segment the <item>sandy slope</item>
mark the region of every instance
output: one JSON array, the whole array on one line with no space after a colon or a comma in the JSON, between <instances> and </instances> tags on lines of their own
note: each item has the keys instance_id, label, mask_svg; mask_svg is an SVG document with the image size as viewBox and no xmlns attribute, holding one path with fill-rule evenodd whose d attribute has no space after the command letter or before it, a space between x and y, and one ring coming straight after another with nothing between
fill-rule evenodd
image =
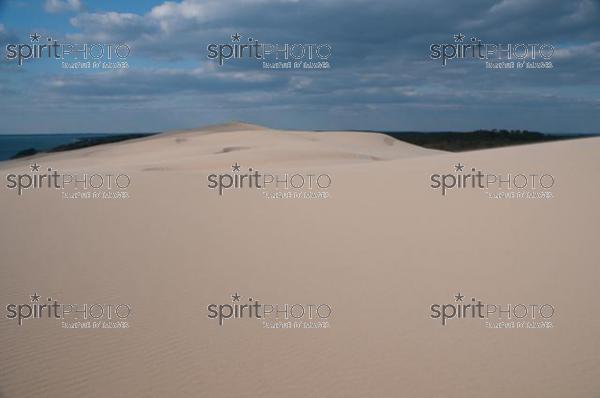
<instances>
[{"instance_id":1,"label":"sandy slope","mask_svg":"<svg viewBox=\"0 0 600 398\"><path fill-rule=\"evenodd\" d=\"M272 130L249 124L231 123L194 130L170 132L156 136L113 144L91 147L71 152L66 156L62 153L49 154L35 157L46 162L50 162L57 168L67 169L71 167L78 169L104 169L108 166L114 168L125 168L129 171L184 170L211 170L223 167L223 162L232 159L251 163L257 167L266 165L283 166L329 165L405 158L440 153L439 151L427 149L396 140L383 134L354 132L324 132L288 131ZM14 164L19 168L29 160L18 160L4 163L9 167Z\"/></svg>"},{"instance_id":2,"label":"sandy slope","mask_svg":"<svg viewBox=\"0 0 600 398\"><path fill-rule=\"evenodd\" d=\"M134 310L128 330L65 330L48 320L30 320L22 327L3 317L0 323L0 397L46 396L51 397L276 397L596 397L600 392L600 321L594 311L600 299L598 183L600 139L587 139L455 154L426 150L376 134L284 132L243 125L229 125L38 157L32 160L61 170L121 171L132 175L129 200L65 200L51 190L28 192L21 197L3 187L0 191L1 245L0 297L2 305L27 302L33 291L69 302L129 303ZM267 200L252 190L231 191L221 197L205 185L208 173L230 171L234 162L268 171L316 170L333 176L329 200ZM269 330L252 320L237 320L222 327L206 317L208 303L227 303L234 292L274 303L329 303L334 309L330 330ZM457 162L491 172L547 172L556 177L552 200L492 200L476 189L454 192L444 197L430 186L429 175L450 172ZM431 303L450 303L457 292L493 303L551 303L556 309L553 330L487 330L479 320L452 320L446 327L429 317ZM0 163L0 174L25 171L32 159Z\"/></svg>"}]
</instances>

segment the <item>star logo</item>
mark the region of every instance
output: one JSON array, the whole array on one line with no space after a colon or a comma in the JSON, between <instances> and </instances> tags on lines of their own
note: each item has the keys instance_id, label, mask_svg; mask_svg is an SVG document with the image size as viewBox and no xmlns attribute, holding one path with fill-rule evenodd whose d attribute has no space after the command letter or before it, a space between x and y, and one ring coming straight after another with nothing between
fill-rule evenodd
<instances>
[{"instance_id":1,"label":"star logo","mask_svg":"<svg viewBox=\"0 0 600 398\"><path fill-rule=\"evenodd\" d=\"M465 35L461 33L457 34L454 35L455 42L463 42L463 41L465 37Z\"/></svg>"},{"instance_id":2,"label":"star logo","mask_svg":"<svg viewBox=\"0 0 600 398\"><path fill-rule=\"evenodd\" d=\"M456 166L455 164L455 168L458 173L458 171L462 172L464 167L464 165L460 164L460 161Z\"/></svg>"},{"instance_id":3,"label":"star logo","mask_svg":"<svg viewBox=\"0 0 600 398\"><path fill-rule=\"evenodd\" d=\"M236 164L232 165L232 171L237 172L235 171L239 172L240 170L240 166L236 161Z\"/></svg>"},{"instance_id":4,"label":"star logo","mask_svg":"<svg viewBox=\"0 0 600 398\"><path fill-rule=\"evenodd\" d=\"M456 302L460 301L462 302L464 298L464 295L461 295L459 292L458 294L454 296Z\"/></svg>"},{"instance_id":5,"label":"star logo","mask_svg":"<svg viewBox=\"0 0 600 398\"><path fill-rule=\"evenodd\" d=\"M231 35L231 38L233 42L240 42L241 35L238 33L234 33L236 34Z\"/></svg>"},{"instance_id":6,"label":"star logo","mask_svg":"<svg viewBox=\"0 0 600 398\"><path fill-rule=\"evenodd\" d=\"M41 166L36 163L35 163L30 166L31 167L31 171L33 171L38 172L40 167Z\"/></svg>"},{"instance_id":7,"label":"star logo","mask_svg":"<svg viewBox=\"0 0 600 398\"><path fill-rule=\"evenodd\" d=\"M238 302L240 301L240 297L242 297L236 292L235 294L230 297L232 297L232 301L235 302L237 301Z\"/></svg>"},{"instance_id":8,"label":"star logo","mask_svg":"<svg viewBox=\"0 0 600 398\"><path fill-rule=\"evenodd\" d=\"M34 294L30 296L31 298L31 302L39 302L39 300L41 296L38 295L36 291Z\"/></svg>"},{"instance_id":9,"label":"star logo","mask_svg":"<svg viewBox=\"0 0 600 398\"><path fill-rule=\"evenodd\" d=\"M42 36L36 33L32 33L34 34L30 34L31 42L39 42L39 40L41 37Z\"/></svg>"}]
</instances>

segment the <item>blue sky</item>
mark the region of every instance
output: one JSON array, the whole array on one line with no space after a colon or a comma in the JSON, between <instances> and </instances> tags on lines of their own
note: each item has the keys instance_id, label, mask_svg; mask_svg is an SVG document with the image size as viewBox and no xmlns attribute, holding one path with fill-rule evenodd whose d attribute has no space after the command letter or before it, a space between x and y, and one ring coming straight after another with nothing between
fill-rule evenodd
<instances>
[{"instance_id":1,"label":"blue sky","mask_svg":"<svg viewBox=\"0 0 600 398\"><path fill-rule=\"evenodd\" d=\"M486 129L526 129L547 132L600 132L600 0L321 0L184 0L178 1L0 0L0 40L2 55L0 82L0 133L119 132L161 131L237 120L283 128L308 129L358 129L408 131L434 131ZM239 32L244 38L253 37L269 43L326 43L332 46L330 70L269 70L250 60L231 61L220 67L206 56L209 43L231 43L230 35ZM56 60L27 60L22 67L5 57L7 44L31 44L31 32L67 43L126 43L131 49L128 70L64 70ZM431 43L454 43L453 35L461 33L488 43L550 43L555 49L552 69L488 70L481 60L453 60L445 67L429 57Z\"/></svg>"}]
</instances>

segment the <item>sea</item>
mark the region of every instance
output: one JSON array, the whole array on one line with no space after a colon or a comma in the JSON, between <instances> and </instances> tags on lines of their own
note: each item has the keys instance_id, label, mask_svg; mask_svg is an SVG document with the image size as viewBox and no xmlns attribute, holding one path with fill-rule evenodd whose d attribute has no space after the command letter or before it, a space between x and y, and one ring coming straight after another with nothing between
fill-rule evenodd
<instances>
[{"instance_id":1,"label":"sea","mask_svg":"<svg viewBox=\"0 0 600 398\"><path fill-rule=\"evenodd\" d=\"M75 142L82 138L103 137L119 134L103 133L87 133L77 134L8 134L0 135L0 161L9 159L20 151L31 148L41 151L49 150L58 146Z\"/></svg>"}]
</instances>

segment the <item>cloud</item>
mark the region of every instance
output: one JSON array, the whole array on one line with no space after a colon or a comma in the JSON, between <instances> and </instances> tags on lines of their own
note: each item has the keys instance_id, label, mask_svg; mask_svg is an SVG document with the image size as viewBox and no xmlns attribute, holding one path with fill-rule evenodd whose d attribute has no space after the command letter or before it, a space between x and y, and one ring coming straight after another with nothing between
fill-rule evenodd
<instances>
[{"instance_id":1,"label":"cloud","mask_svg":"<svg viewBox=\"0 0 600 398\"><path fill-rule=\"evenodd\" d=\"M101 13L83 13L71 18L70 21L71 25L81 30L84 33L72 34L68 38L75 39L86 39L98 42L116 42L127 41L132 42L145 35L158 33L159 30L157 26L138 14L128 13L105 12Z\"/></svg>"},{"instance_id":2,"label":"cloud","mask_svg":"<svg viewBox=\"0 0 600 398\"><path fill-rule=\"evenodd\" d=\"M11 111L19 102L38 101L61 106L46 108L63 115L109 113L116 116L135 112L140 129L154 129L158 119L182 128L178 123L201 123L209 112L212 123L223 119L247 119L283 127L420 129L521 128L544 130L596 130L600 91L599 0L455 0L450 7L445 0L321 0L301 1L271 0L197 0L165 1L142 12L119 12L108 10L84 12L79 0L48 1L62 10L77 8L80 12L72 16L66 39L75 42L127 43L131 47L130 69L125 71L77 73L47 65L41 75L27 68L29 75L14 73L7 79L14 94L9 101L0 99L1 113L11 120ZM329 43L333 49L330 71L270 71L261 69L259 63L231 61L220 67L206 57L206 45L230 42L230 35L237 32L264 42L285 43ZM429 44L453 42L452 35L459 32L492 43L549 43L555 46L555 68L547 70L487 70L480 61L455 60L445 67L429 58ZM0 27L0 41L9 34ZM35 98L28 87L35 87Z\"/></svg>"},{"instance_id":3,"label":"cloud","mask_svg":"<svg viewBox=\"0 0 600 398\"><path fill-rule=\"evenodd\" d=\"M47 12L52 13L67 12L69 11L73 12L77 12L83 10L83 5L81 0L45 0L44 4L44 8Z\"/></svg>"},{"instance_id":4,"label":"cloud","mask_svg":"<svg viewBox=\"0 0 600 398\"><path fill-rule=\"evenodd\" d=\"M4 24L0 23L0 46L5 46L7 43L12 42L17 40L17 36L12 32L7 29Z\"/></svg>"},{"instance_id":5,"label":"cloud","mask_svg":"<svg viewBox=\"0 0 600 398\"><path fill-rule=\"evenodd\" d=\"M199 67L192 69L154 68L131 70L112 71L99 73L58 76L50 80L41 79L37 84L43 93L43 97L51 97L63 103L94 102L100 103L105 100L125 102L134 97L138 102L160 102L167 98L178 96L191 96L207 98L211 96L230 95L240 97L252 92L281 91L286 89L287 82L286 78L265 72L257 71L248 73L230 72L222 72L209 67L205 68Z\"/></svg>"}]
</instances>

